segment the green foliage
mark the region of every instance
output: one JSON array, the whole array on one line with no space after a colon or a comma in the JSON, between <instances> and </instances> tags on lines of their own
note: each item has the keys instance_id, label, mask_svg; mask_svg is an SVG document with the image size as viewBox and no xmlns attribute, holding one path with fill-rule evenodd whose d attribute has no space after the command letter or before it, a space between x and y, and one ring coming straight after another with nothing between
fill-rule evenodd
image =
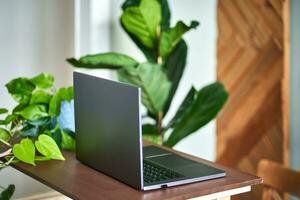
<instances>
[{"instance_id":1,"label":"green foliage","mask_svg":"<svg viewBox=\"0 0 300 200\"><path fill-rule=\"evenodd\" d=\"M191 28L195 28L197 27L199 23L195 21L192 21L190 26L185 25L182 21L178 21L180 22L177 22L176 26L172 28L169 28L161 32L159 50L159 54L164 58L168 57L169 55L177 45L180 41L183 34L190 30Z\"/></svg>"},{"instance_id":2,"label":"green foliage","mask_svg":"<svg viewBox=\"0 0 300 200\"><path fill-rule=\"evenodd\" d=\"M71 134L65 131L62 131L62 136L61 147L66 150L74 151L75 149L75 140L73 136L72 137L72 132Z\"/></svg>"},{"instance_id":3,"label":"green foliage","mask_svg":"<svg viewBox=\"0 0 300 200\"><path fill-rule=\"evenodd\" d=\"M130 57L125 55L113 52L110 53L106 53L93 55L90 55L83 57L77 61L77 60L73 58L67 59L68 62L73 65L80 68L89 68L93 69L98 68L117 69L124 68L133 68L139 63Z\"/></svg>"},{"instance_id":4,"label":"green foliage","mask_svg":"<svg viewBox=\"0 0 300 200\"><path fill-rule=\"evenodd\" d=\"M215 117L226 101L228 96L227 92L221 84L217 82L207 86L198 91L192 88L181 105L174 117L171 121L169 127L174 128L169 138L164 144L167 146L171 147L178 143L181 140L205 125Z\"/></svg>"},{"instance_id":5,"label":"green foliage","mask_svg":"<svg viewBox=\"0 0 300 200\"><path fill-rule=\"evenodd\" d=\"M38 90L34 92L34 94L33 92L30 100L30 104L48 104L50 101L52 96L46 92L42 90Z\"/></svg>"},{"instance_id":6,"label":"green foliage","mask_svg":"<svg viewBox=\"0 0 300 200\"><path fill-rule=\"evenodd\" d=\"M35 166L35 161L34 163L35 155L35 147L31 139L25 138L26 139L22 139L20 143L13 146L13 153L16 158L24 162Z\"/></svg>"},{"instance_id":7,"label":"green foliage","mask_svg":"<svg viewBox=\"0 0 300 200\"><path fill-rule=\"evenodd\" d=\"M0 138L1 140L8 141L10 139L10 135L8 131L5 129L0 127Z\"/></svg>"},{"instance_id":8,"label":"green foliage","mask_svg":"<svg viewBox=\"0 0 300 200\"><path fill-rule=\"evenodd\" d=\"M8 112L8 110L4 108L0 108L0 114L4 114Z\"/></svg>"},{"instance_id":9,"label":"green foliage","mask_svg":"<svg viewBox=\"0 0 300 200\"><path fill-rule=\"evenodd\" d=\"M60 129L60 125L57 119L59 118L60 114L61 105L63 101L70 102L73 98L73 87L54 89L53 85L54 81L54 77L50 74L42 73L32 78L20 77L12 80L8 83L6 85L7 90L17 102L17 106L10 112L4 108L0 109L1 118L0 121L0 144L6 148L1 149L0 155L6 159L6 162L0 162L0 169L7 166L11 163L19 161L34 165L35 165L35 161L44 161L52 159L64 160L59 148L59 146L67 150L74 150L75 148L74 132L69 130L67 137L65 131Z\"/></svg>"},{"instance_id":10,"label":"green foliage","mask_svg":"<svg viewBox=\"0 0 300 200\"><path fill-rule=\"evenodd\" d=\"M48 115L45 106L41 105L34 104L36 105L29 105L29 106L25 108L21 111L16 114L18 114L24 118L24 119L29 120L33 120L31 121L37 120L41 118L49 116Z\"/></svg>"},{"instance_id":11,"label":"green foliage","mask_svg":"<svg viewBox=\"0 0 300 200\"><path fill-rule=\"evenodd\" d=\"M50 99L49 108L49 115L53 117L54 116L58 116L60 113L60 108L62 101L71 101L73 98L73 87L70 87L66 88L59 88L53 96L51 100Z\"/></svg>"},{"instance_id":12,"label":"green foliage","mask_svg":"<svg viewBox=\"0 0 300 200\"><path fill-rule=\"evenodd\" d=\"M131 6L126 8L123 13L121 17L121 21L127 31L132 34L136 36L143 45L148 48L153 49L156 47L157 40L158 36L158 32L160 27L161 15L161 7L159 3L155 0L150 1L148 0L141 0L139 6Z\"/></svg>"},{"instance_id":13,"label":"green foliage","mask_svg":"<svg viewBox=\"0 0 300 200\"><path fill-rule=\"evenodd\" d=\"M31 82L38 87L43 89L47 89L52 87L53 86L54 78L52 75L45 73L43 73L39 75L30 79Z\"/></svg>"},{"instance_id":14,"label":"green foliage","mask_svg":"<svg viewBox=\"0 0 300 200\"><path fill-rule=\"evenodd\" d=\"M13 194L15 190L15 186L11 184L12 185L10 185L5 189L1 192L0 196L0 200L10 200L13 195Z\"/></svg>"},{"instance_id":15,"label":"green foliage","mask_svg":"<svg viewBox=\"0 0 300 200\"><path fill-rule=\"evenodd\" d=\"M120 81L140 86L142 89L142 100L143 104L147 107L148 111L157 116L162 109L165 104L166 100L167 100L171 85L170 81L168 80L167 75L163 72L163 68L158 64L146 63L142 63L135 68L131 70L125 70L119 71L118 76Z\"/></svg>"},{"instance_id":16,"label":"green foliage","mask_svg":"<svg viewBox=\"0 0 300 200\"><path fill-rule=\"evenodd\" d=\"M168 111L178 87L186 66L187 52L187 47L186 43L182 37L186 33L200 24L196 21L192 21L189 26L180 20L172 27L170 27L170 12L167 0L126 0L122 6L123 13L120 18L121 25L124 30L146 57L147 61L140 63L122 54L112 52L93 55L84 56L77 60L73 58L67 61L76 67L95 68L105 68L116 70L119 81L139 86L142 91L142 102L147 110L147 122L150 118L155 123L143 125L143 138L153 142L163 144L171 147L175 145L184 138L190 135L216 117L218 113L226 102L228 94L221 83L213 83L199 90L193 87L190 90L170 122L165 127L163 122L164 118ZM167 139L165 136L166 132L171 133Z\"/></svg>"},{"instance_id":17,"label":"green foliage","mask_svg":"<svg viewBox=\"0 0 300 200\"><path fill-rule=\"evenodd\" d=\"M61 153L59 148L54 140L49 136L47 135L43 134L39 136L37 141L35 141L35 145L37 149L39 152L40 153L47 158L58 160L65 160Z\"/></svg>"}]
</instances>

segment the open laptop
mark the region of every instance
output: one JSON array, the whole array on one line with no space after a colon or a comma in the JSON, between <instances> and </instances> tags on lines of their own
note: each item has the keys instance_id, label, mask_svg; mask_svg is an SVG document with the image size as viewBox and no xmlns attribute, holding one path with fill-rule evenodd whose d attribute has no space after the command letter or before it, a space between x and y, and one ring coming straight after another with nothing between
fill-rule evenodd
<instances>
[{"instance_id":1,"label":"open laptop","mask_svg":"<svg viewBox=\"0 0 300 200\"><path fill-rule=\"evenodd\" d=\"M155 146L148 146L143 148L142 142L141 121L140 104L141 106L141 89L135 86L104 79L81 73L74 72L74 89L75 111L76 149L76 156L79 161L99 171L139 190L148 190L168 187L217 178L225 176L225 172L207 165L185 158L174 153Z\"/></svg>"}]
</instances>

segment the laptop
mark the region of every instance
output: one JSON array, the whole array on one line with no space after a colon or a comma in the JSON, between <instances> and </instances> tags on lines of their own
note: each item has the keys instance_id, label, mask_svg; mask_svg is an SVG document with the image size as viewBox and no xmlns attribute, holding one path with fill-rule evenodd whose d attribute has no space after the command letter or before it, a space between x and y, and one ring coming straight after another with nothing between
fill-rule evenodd
<instances>
[{"instance_id":1,"label":"laptop","mask_svg":"<svg viewBox=\"0 0 300 200\"><path fill-rule=\"evenodd\" d=\"M105 174L118 180L139 190L149 190L174 186L223 177L225 176L225 171L191 160L159 147L155 146L149 146L143 147L142 142L141 117L141 89L135 86L105 79L77 72L74 72L74 91L75 113L76 147L76 158L81 162Z\"/></svg>"}]
</instances>

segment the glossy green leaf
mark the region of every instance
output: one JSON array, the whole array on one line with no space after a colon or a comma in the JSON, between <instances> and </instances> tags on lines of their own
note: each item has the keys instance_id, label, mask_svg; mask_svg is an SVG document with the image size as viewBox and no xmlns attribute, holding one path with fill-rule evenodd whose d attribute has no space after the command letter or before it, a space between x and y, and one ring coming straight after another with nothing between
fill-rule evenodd
<instances>
[{"instance_id":1,"label":"glossy green leaf","mask_svg":"<svg viewBox=\"0 0 300 200\"><path fill-rule=\"evenodd\" d=\"M186 110L194 101L197 96L197 90L192 86L190 90L181 104L178 109L174 117L172 118L167 126L167 128L174 128L174 124L175 125L182 120L182 118Z\"/></svg>"},{"instance_id":2,"label":"glossy green leaf","mask_svg":"<svg viewBox=\"0 0 300 200\"><path fill-rule=\"evenodd\" d=\"M48 115L48 114L45 107L41 105L31 105L27 107L18 113L19 114L25 119L28 120L36 120L40 118L47 117Z\"/></svg>"},{"instance_id":3,"label":"glossy green leaf","mask_svg":"<svg viewBox=\"0 0 300 200\"><path fill-rule=\"evenodd\" d=\"M8 112L9 111L5 108L0 108L0 114L4 114Z\"/></svg>"},{"instance_id":4,"label":"glossy green leaf","mask_svg":"<svg viewBox=\"0 0 300 200\"><path fill-rule=\"evenodd\" d=\"M169 28L170 24L170 21L171 15L169 7L168 2L167 0L160 0L161 7L162 13L161 25L161 29L164 30L168 28Z\"/></svg>"},{"instance_id":5,"label":"glossy green leaf","mask_svg":"<svg viewBox=\"0 0 300 200\"><path fill-rule=\"evenodd\" d=\"M187 51L187 46L184 40L181 40L167 59L166 58L165 67L164 65L167 75L168 79L170 80L172 84L170 92L167 100L163 110L163 114L165 115L168 111L169 108L177 89L183 74L186 65Z\"/></svg>"},{"instance_id":6,"label":"glossy green leaf","mask_svg":"<svg viewBox=\"0 0 300 200\"><path fill-rule=\"evenodd\" d=\"M65 160L59 148L56 143L50 136L43 134L39 136L37 142L36 140L35 145L38 151L44 156L52 159L59 160Z\"/></svg>"},{"instance_id":7,"label":"glossy green leaf","mask_svg":"<svg viewBox=\"0 0 300 200\"><path fill-rule=\"evenodd\" d=\"M62 140L61 147L66 150L74 151L75 149L75 139L70 135L64 131L61 132L62 136Z\"/></svg>"},{"instance_id":8,"label":"glossy green leaf","mask_svg":"<svg viewBox=\"0 0 300 200\"><path fill-rule=\"evenodd\" d=\"M33 83L33 84L40 88L45 89L51 88L53 86L54 78L53 76L47 73L43 73L41 74L40 74L36 76L29 80Z\"/></svg>"},{"instance_id":9,"label":"glossy green leaf","mask_svg":"<svg viewBox=\"0 0 300 200\"><path fill-rule=\"evenodd\" d=\"M135 67L138 63L132 58L123 54L112 52L108 53L106 53L91 55L84 56L77 60L75 58L71 58L67 59L68 62L75 67L84 68L99 69L97 68L114 69L127 68L131 68Z\"/></svg>"},{"instance_id":10,"label":"glossy green leaf","mask_svg":"<svg viewBox=\"0 0 300 200\"><path fill-rule=\"evenodd\" d=\"M140 5L138 6L131 6L126 8L123 13L121 17L121 22L126 30L137 37L144 46L151 49L155 48L157 44L157 40L158 30L160 29L161 15L161 7L158 1L154 0L141 0Z\"/></svg>"},{"instance_id":11,"label":"glossy green leaf","mask_svg":"<svg viewBox=\"0 0 300 200\"><path fill-rule=\"evenodd\" d=\"M169 55L180 41L183 34L190 30L190 29L195 28L197 27L199 23L195 21L192 21L190 25L191 26L188 26L181 21L180 21L178 22L177 22L176 26L172 28L169 28L161 32L159 50L159 55L163 57L164 58L168 57Z\"/></svg>"},{"instance_id":12,"label":"glossy green leaf","mask_svg":"<svg viewBox=\"0 0 300 200\"><path fill-rule=\"evenodd\" d=\"M51 99L49 105L49 115L53 117L54 116L58 116L60 112L60 109L62 101L67 100L65 101L70 101L72 100L74 95L73 91L73 87L69 87L67 88L62 88L58 89Z\"/></svg>"},{"instance_id":13,"label":"glossy green leaf","mask_svg":"<svg viewBox=\"0 0 300 200\"><path fill-rule=\"evenodd\" d=\"M9 141L10 137L11 137L8 130L5 129L0 127L0 139L6 141L6 142Z\"/></svg>"},{"instance_id":14,"label":"glossy green leaf","mask_svg":"<svg viewBox=\"0 0 300 200\"><path fill-rule=\"evenodd\" d=\"M13 154L17 157L15 158L19 159L19 160L24 162L35 166L35 161L34 163L35 155L35 148L33 143L32 140L31 140L27 138L21 140L20 144L15 144L13 147Z\"/></svg>"},{"instance_id":15,"label":"glossy green leaf","mask_svg":"<svg viewBox=\"0 0 300 200\"><path fill-rule=\"evenodd\" d=\"M157 144L161 144L162 142L162 137L158 134L157 127L153 124L144 124L142 127L142 133L143 133L142 135L143 139Z\"/></svg>"},{"instance_id":16,"label":"glossy green leaf","mask_svg":"<svg viewBox=\"0 0 300 200\"><path fill-rule=\"evenodd\" d=\"M179 114L181 117L176 120L176 124L174 124L174 128L171 134L167 140L164 144L167 146L172 147L176 144L181 140L191 134L197 130L202 127L214 118L215 118L218 112L220 111L227 99L228 95L224 87L221 83L216 82L205 87L200 90L197 94L194 101L186 104L184 113Z\"/></svg>"},{"instance_id":17,"label":"glossy green leaf","mask_svg":"<svg viewBox=\"0 0 300 200\"><path fill-rule=\"evenodd\" d=\"M10 185L5 189L1 192L0 196L0 200L9 200L11 199L13 195L15 190L15 186L11 184L12 185Z\"/></svg>"},{"instance_id":18,"label":"glossy green leaf","mask_svg":"<svg viewBox=\"0 0 300 200\"><path fill-rule=\"evenodd\" d=\"M120 19L121 25L122 27L129 36L137 46L143 53L149 62L156 62L157 58L157 54L156 50L148 48L145 46L143 44L139 39L138 37L131 33L127 31L121 20ZM167 0L160 0L161 8L161 13L162 11L161 17L162 15L161 24L161 29L163 29L163 30L169 27L170 23L170 11L169 6ZM127 0L123 3L122 7L123 11L127 9L128 7L132 7L136 6L137 7L140 3L141 0Z\"/></svg>"},{"instance_id":19,"label":"glossy green leaf","mask_svg":"<svg viewBox=\"0 0 300 200\"><path fill-rule=\"evenodd\" d=\"M163 70L161 66L156 64L148 63L143 63L133 70L126 70L118 71L118 76L120 81L125 82L136 85L141 87L142 93L141 95L143 104L145 105L148 111L156 115L161 111L168 97L169 92L171 87L171 84Z\"/></svg>"},{"instance_id":20,"label":"glossy green leaf","mask_svg":"<svg viewBox=\"0 0 300 200\"><path fill-rule=\"evenodd\" d=\"M39 90L35 91L32 95L30 100L30 104L38 104L42 103L47 104L49 103L52 96L44 91L42 90Z\"/></svg>"},{"instance_id":21,"label":"glossy green leaf","mask_svg":"<svg viewBox=\"0 0 300 200\"><path fill-rule=\"evenodd\" d=\"M35 86L29 79L25 78L17 78L10 81L10 82L5 85L7 89L10 94L28 95L30 95L35 88Z\"/></svg>"}]
</instances>

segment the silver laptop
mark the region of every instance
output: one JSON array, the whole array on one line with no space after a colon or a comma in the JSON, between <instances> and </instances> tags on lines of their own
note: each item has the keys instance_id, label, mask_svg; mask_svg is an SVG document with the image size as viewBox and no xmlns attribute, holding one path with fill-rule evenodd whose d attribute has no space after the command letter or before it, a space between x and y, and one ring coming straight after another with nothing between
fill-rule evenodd
<instances>
[{"instance_id":1,"label":"silver laptop","mask_svg":"<svg viewBox=\"0 0 300 200\"><path fill-rule=\"evenodd\" d=\"M139 190L148 190L168 187L223 177L225 176L225 172L207 165L187 159L174 153L155 146L148 146L143 148L142 142L141 119L140 107L141 103L141 89L138 87L96 77L82 73L74 72L74 89L75 111L76 147L76 156L79 161L101 172L118 180Z\"/></svg>"}]
</instances>

